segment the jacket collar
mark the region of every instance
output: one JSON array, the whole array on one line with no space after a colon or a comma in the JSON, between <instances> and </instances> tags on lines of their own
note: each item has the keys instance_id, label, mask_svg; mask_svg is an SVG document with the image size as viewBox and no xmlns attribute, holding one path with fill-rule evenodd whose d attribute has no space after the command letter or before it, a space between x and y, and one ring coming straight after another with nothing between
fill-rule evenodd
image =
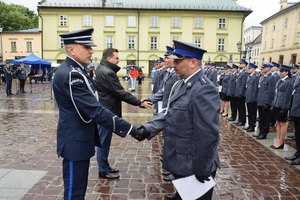
<instances>
[{"instance_id":1,"label":"jacket collar","mask_svg":"<svg viewBox=\"0 0 300 200\"><path fill-rule=\"evenodd\" d=\"M106 66L110 68L116 73L121 69L120 67L104 59L102 59L100 63L100 65Z\"/></svg>"}]
</instances>

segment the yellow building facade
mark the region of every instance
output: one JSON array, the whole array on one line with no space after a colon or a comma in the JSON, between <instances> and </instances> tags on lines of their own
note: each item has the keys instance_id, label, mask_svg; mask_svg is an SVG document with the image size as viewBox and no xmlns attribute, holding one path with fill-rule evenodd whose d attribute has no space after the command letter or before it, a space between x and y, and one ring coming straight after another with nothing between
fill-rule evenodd
<instances>
[{"instance_id":1,"label":"yellow building facade","mask_svg":"<svg viewBox=\"0 0 300 200\"><path fill-rule=\"evenodd\" d=\"M50 0L45 3L41 2L38 6L40 21L40 29L43 33L42 40L43 58L52 62L61 62L65 59L66 55L61 41L59 35L66 32L76 30L94 27L93 40L98 46L94 48L93 62L98 62L101 58L103 50L108 47L118 48L120 60L119 67L129 64L135 64L139 66L144 66L144 72L149 74L153 65L153 61L163 56L166 50L166 45L171 46L173 40L178 40L193 43L208 51L203 58L203 62L214 62L218 65L223 65L230 62L239 62L240 56L236 43L243 40L243 22L245 18L252 11L236 4L235 0L228 0L228 6L222 5L204 9L195 9L198 5L191 5L191 10L187 4L184 8L165 8L167 0L163 1L155 8L150 9L152 1L145 3L144 8L139 4L135 4L124 6L106 6L105 8L97 4L79 4L75 7L71 7L66 4L60 3L55 3L57 0ZM202 6L210 6L206 4Z\"/></svg>"},{"instance_id":2,"label":"yellow building facade","mask_svg":"<svg viewBox=\"0 0 300 200\"><path fill-rule=\"evenodd\" d=\"M279 63L279 64L290 65L300 62L300 2L291 4L293 5L283 4L288 1L281 0L281 10L277 13L260 23L263 25L262 42L261 46L260 63L261 64L264 60L269 62L273 61Z\"/></svg>"},{"instance_id":3,"label":"yellow building facade","mask_svg":"<svg viewBox=\"0 0 300 200\"><path fill-rule=\"evenodd\" d=\"M40 33L38 29L27 29L29 30L11 31L6 31L1 33L2 53L2 57L3 61L9 61L28 56L29 55L33 53L34 54L39 57L43 56L42 55L41 38L41 31Z\"/></svg>"}]
</instances>

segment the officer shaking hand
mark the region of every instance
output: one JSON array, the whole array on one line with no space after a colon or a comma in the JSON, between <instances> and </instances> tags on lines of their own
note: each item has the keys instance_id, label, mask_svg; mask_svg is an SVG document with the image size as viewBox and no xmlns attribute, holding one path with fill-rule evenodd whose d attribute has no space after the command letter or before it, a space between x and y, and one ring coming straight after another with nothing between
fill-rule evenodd
<instances>
[{"instance_id":1,"label":"officer shaking hand","mask_svg":"<svg viewBox=\"0 0 300 200\"><path fill-rule=\"evenodd\" d=\"M93 80L86 73L85 68L90 64L93 51L92 47L96 46L93 42L92 38L93 28L89 29L74 31L59 35L64 43L67 56L64 62L60 65L56 71L53 83L53 88L55 99L59 109L59 115L57 131L57 155L63 157L64 199L84 199L87 186L90 159L95 153L95 145L99 145L99 141L98 132L96 127L97 123L120 136L124 137L129 134L139 141L145 139L149 134L143 127L132 125L114 114L100 104Z\"/></svg>"}]
</instances>

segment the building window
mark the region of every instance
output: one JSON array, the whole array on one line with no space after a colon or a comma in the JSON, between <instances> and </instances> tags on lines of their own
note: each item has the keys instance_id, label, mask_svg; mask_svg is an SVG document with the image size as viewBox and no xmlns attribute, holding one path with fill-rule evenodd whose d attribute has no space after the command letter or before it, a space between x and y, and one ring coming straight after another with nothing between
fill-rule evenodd
<instances>
[{"instance_id":1,"label":"building window","mask_svg":"<svg viewBox=\"0 0 300 200\"><path fill-rule=\"evenodd\" d=\"M225 29L226 27L226 19L224 18L220 18L219 21L219 29Z\"/></svg>"},{"instance_id":2,"label":"building window","mask_svg":"<svg viewBox=\"0 0 300 200\"><path fill-rule=\"evenodd\" d=\"M288 27L288 18L286 18L285 21L285 27Z\"/></svg>"},{"instance_id":3,"label":"building window","mask_svg":"<svg viewBox=\"0 0 300 200\"><path fill-rule=\"evenodd\" d=\"M17 45L16 41L11 41L11 52L17 52Z\"/></svg>"},{"instance_id":4,"label":"building window","mask_svg":"<svg viewBox=\"0 0 300 200\"><path fill-rule=\"evenodd\" d=\"M195 28L202 28L202 18L200 17L196 17L195 20Z\"/></svg>"},{"instance_id":5,"label":"building window","mask_svg":"<svg viewBox=\"0 0 300 200\"><path fill-rule=\"evenodd\" d=\"M201 38L199 37L195 37L194 40L194 44L198 46L199 47L201 47Z\"/></svg>"},{"instance_id":6,"label":"building window","mask_svg":"<svg viewBox=\"0 0 300 200\"><path fill-rule=\"evenodd\" d=\"M276 26L275 21L273 25L273 29L275 32Z\"/></svg>"},{"instance_id":7,"label":"building window","mask_svg":"<svg viewBox=\"0 0 300 200\"><path fill-rule=\"evenodd\" d=\"M179 28L180 26L180 18L178 17L172 17L172 27L175 28Z\"/></svg>"},{"instance_id":8,"label":"building window","mask_svg":"<svg viewBox=\"0 0 300 200\"><path fill-rule=\"evenodd\" d=\"M32 52L32 41L27 41L26 44L26 51L28 52Z\"/></svg>"},{"instance_id":9,"label":"building window","mask_svg":"<svg viewBox=\"0 0 300 200\"><path fill-rule=\"evenodd\" d=\"M287 35L285 35L283 39L283 43L282 46L285 47L286 47L287 43Z\"/></svg>"},{"instance_id":10,"label":"building window","mask_svg":"<svg viewBox=\"0 0 300 200\"><path fill-rule=\"evenodd\" d=\"M298 32L296 36L296 43L299 44L300 42L300 32Z\"/></svg>"},{"instance_id":11,"label":"building window","mask_svg":"<svg viewBox=\"0 0 300 200\"><path fill-rule=\"evenodd\" d=\"M274 47L274 39L272 39L271 49L275 48Z\"/></svg>"},{"instance_id":12,"label":"building window","mask_svg":"<svg viewBox=\"0 0 300 200\"><path fill-rule=\"evenodd\" d=\"M158 44L157 43L157 37L151 37L150 40L150 49L157 49Z\"/></svg>"},{"instance_id":13,"label":"building window","mask_svg":"<svg viewBox=\"0 0 300 200\"><path fill-rule=\"evenodd\" d=\"M135 37L133 36L129 36L128 39L128 49L135 49Z\"/></svg>"},{"instance_id":14,"label":"building window","mask_svg":"<svg viewBox=\"0 0 300 200\"><path fill-rule=\"evenodd\" d=\"M60 41L60 47L61 49L65 48L64 43L64 42L61 38Z\"/></svg>"},{"instance_id":15,"label":"building window","mask_svg":"<svg viewBox=\"0 0 300 200\"><path fill-rule=\"evenodd\" d=\"M151 16L150 19L150 27L158 27L158 16Z\"/></svg>"},{"instance_id":16,"label":"building window","mask_svg":"<svg viewBox=\"0 0 300 200\"><path fill-rule=\"evenodd\" d=\"M106 26L110 27L114 26L114 16L106 16Z\"/></svg>"},{"instance_id":17,"label":"building window","mask_svg":"<svg viewBox=\"0 0 300 200\"><path fill-rule=\"evenodd\" d=\"M67 26L67 16L65 15L60 15L60 19L59 24L61 26Z\"/></svg>"},{"instance_id":18,"label":"building window","mask_svg":"<svg viewBox=\"0 0 300 200\"><path fill-rule=\"evenodd\" d=\"M106 36L106 48L113 48L113 36Z\"/></svg>"},{"instance_id":19,"label":"building window","mask_svg":"<svg viewBox=\"0 0 300 200\"><path fill-rule=\"evenodd\" d=\"M223 38L219 38L218 41L218 51L224 51L225 49L225 39Z\"/></svg>"},{"instance_id":20,"label":"building window","mask_svg":"<svg viewBox=\"0 0 300 200\"><path fill-rule=\"evenodd\" d=\"M128 27L136 27L136 17L134 16L128 16Z\"/></svg>"},{"instance_id":21,"label":"building window","mask_svg":"<svg viewBox=\"0 0 300 200\"><path fill-rule=\"evenodd\" d=\"M83 19L84 17L84 25L82 26L92 26L92 20L90 19L92 19L91 15L84 15Z\"/></svg>"}]
</instances>

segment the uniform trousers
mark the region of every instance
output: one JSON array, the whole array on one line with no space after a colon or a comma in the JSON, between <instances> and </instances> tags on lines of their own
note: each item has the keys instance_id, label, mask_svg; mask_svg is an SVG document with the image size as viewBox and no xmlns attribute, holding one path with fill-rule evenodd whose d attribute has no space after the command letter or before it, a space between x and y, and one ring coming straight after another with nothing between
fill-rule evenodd
<instances>
[{"instance_id":1,"label":"uniform trousers","mask_svg":"<svg viewBox=\"0 0 300 200\"><path fill-rule=\"evenodd\" d=\"M13 92L11 91L12 85L12 79L6 79L6 94L10 94Z\"/></svg>"},{"instance_id":2,"label":"uniform trousers","mask_svg":"<svg viewBox=\"0 0 300 200\"><path fill-rule=\"evenodd\" d=\"M213 191L213 187L208 191L204 194L204 195L197 199L195 200L210 200L212 199ZM174 175L175 179L181 178L185 177L183 176L176 175L172 174ZM216 172L217 171L215 171L211 173L211 175L214 179L215 178Z\"/></svg>"},{"instance_id":3,"label":"uniform trousers","mask_svg":"<svg viewBox=\"0 0 300 200\"><path fill-rule=\"evenodd\" d=\"M79 161L72 161L67 159L63 159L63 169L64 189L64 200L84 200L88 181L88 176L90 160L91 159Z\"/></svg>"},{"instance_id":4,"label":"uniform trousers","mask_svg":"<svg viewBox=\"0 0 300 200\"><path fill-rule=\"evenodd\" d=\"M110 166L108 162L108 158L111 144L112 136L112 132L105 128L99 125L97 125L98 127L98 131L101 144L101 147L96 147L97 160L98 164L98 169L101 173L105 174L110 172Z\"/></svg>"},{"instance_id":5,"label":"uniform trousers","mask_svg":"<svg viewBox=\"0 0 300 200\"><path fill-rule=\"evenodd\" d=\"M249 126L254 128L256 123L257 113L257 103L247 103L248 117L248 124Z\"/></svg>"},{"instance_id":6,"label":"uniform trousers","mask_svg":"<svg viewBox=\"0 0 300 200\"><path fill-rule=\"evenodd\" d=\"M265 137L269 132L269 131L271 116L270 107L268 106L266 107L262 106L258 106L259 116L259 122L260 134L264 135Z\"/></svg>"},{"instance_id":7,"label":"uniform trousers","mask_svg":"<svg viewBox=\"0 0 300 200\"><path fill-rule=\"evenodd\" d=\"M245 97L237 97L237 103L238 117L238 121L244 124L245 122L246 124L246 112Z\"/></svg>"},{"instance_id":8,"label":"uniform trousers","mask_svg":"<svg viewBox=\"0 0 300 200\"><path fill-rule=\"evenodd\" d=\"M20 91L24 92L25 83L25 79L19 79L20 83Z\"/></svg>"},{"instance_id":9,"label":"uniform trousers","mask_svg":"<svg viewBox=\"0 0 300 200\"><path fill-rule=\"evenodd\" d=\"M297 157L300 157L300 117L293 117L294 119L294 126L295 132L296 146L296 150L297 150L295 154L293 154Z\"/></svg>"},{"instance_id":10,"label":"uniform trousers","mask_svg":"<svg viewBox=\"0 0 300 200\"><path fill-rule=\"evenodd\" d=\"M232 117L234 121L235 120L237 115L237 98L235 97L230 97L230 101L231 113L231 119Z\"/></svg>"}]
</instances>

